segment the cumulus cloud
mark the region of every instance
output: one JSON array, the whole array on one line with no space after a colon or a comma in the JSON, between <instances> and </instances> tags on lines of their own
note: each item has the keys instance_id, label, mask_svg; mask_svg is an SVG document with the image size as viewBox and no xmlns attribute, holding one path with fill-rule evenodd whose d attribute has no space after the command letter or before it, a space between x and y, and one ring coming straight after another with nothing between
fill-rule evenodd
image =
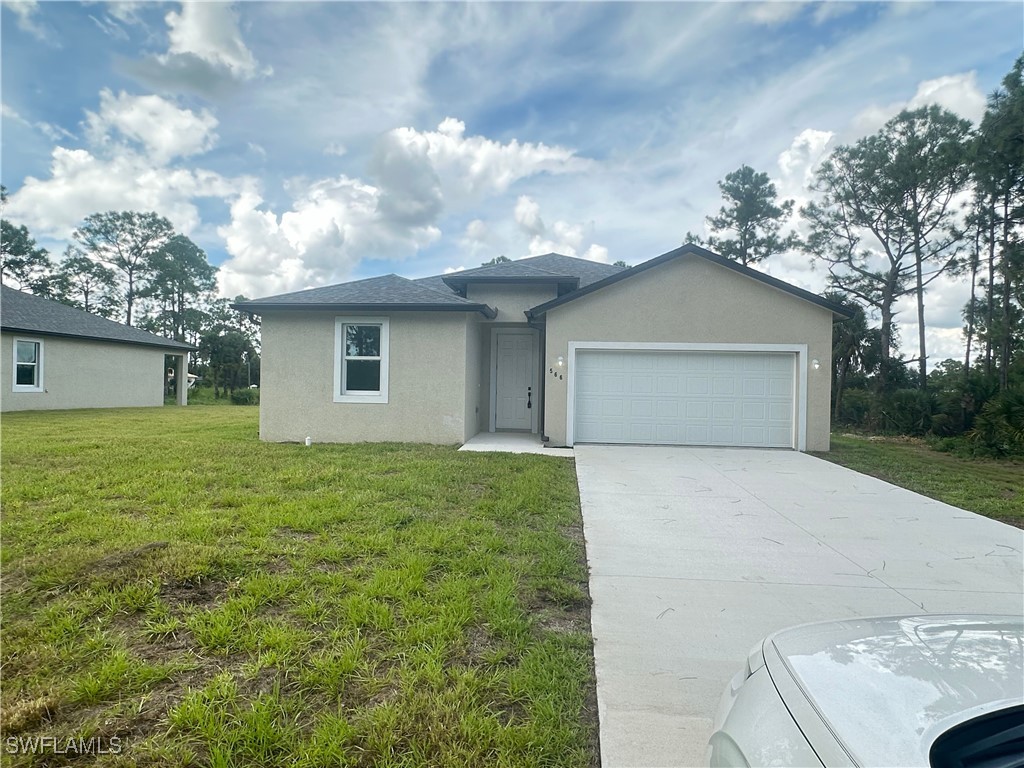
<instances>
[{"instance_id":1,"label":"cumulus cloud","mask_svg":"<svg viewBox=\"0 0 1024 768\"><path fill-rule=\"evenodd\" d=\"M102 210L155 210L170 219L176 228L188 234L201 223L196 201L200 198L230 199L256 182L250 177L227 178L215 172L198 168L185 168L175 161L206 151L215 143L217 120L205 110L196 113L156 96L135 96L102 90L98 111L87 111L82 126L87 149L57 146L52 150L48 178L27 177L21 187L10 197L7 214L14 220L26 225L38 236L66 241L85 216ZM58 127L47 124L33 124L56 141L75 137ZM31 124L6 105L4 115Z\"/></svg>"},{"instance_id":2,"label":"cumulus cloud","mask_svg":"<svg viewBox=\"0 0 1024 768\"><path fill-rule=\"evenodd\" d=\"M487 196L505 192L516 181L542 173L561 174L579 172L591 166L590 161L576 156L573 150L564 147L513 140L503 143L480 136L465 136L466 126L462 121L449 117L444 119L435 131L418 131L412 128L398 128L385 135L380 144L380 150L391 166L400 166L409 180L421 185L428 197L438 193L448 202L476 202ZM399 190L388 187L395 178L385 173L381 183L390 193L400 194ZM371 168L371 172L389 169L386 165ZM434 190L433 181L436 177L438 187Z\"/></svg>"},{"instance_id":3,"label":"cumulus cloud","mask_svg":"<svg viewBox=\"0 0 1024 768\"><path fill-rule=\"evenodd\" d=\"M116 96L105 88L100 94L99 112L86 111L85 132L93 144L99 146L115 141L116 135L142 146L151 159L158 164L164 164L174 158L195 155L209 150L217 140L215 130L219 121L205 108L198 113L179 107L172 102L155 95L135 96L122 92Z\"/></svg>"},{"instance_id":4,"label":"cumulus cloud","mask_svg":"<svg viewBox=\"0 0 1024 768\"><path fill-rule=\"evenodd\" d=\"M809 185L813 178L814 171L827 154L828 145L834 136L834 132L812 129L805 129L794 138L789 147L778 156L778 165L786 188L804 189Z\"/></svg>"},{"instance_id":5,"label":"cumulus cloud","mask_svg":"<svg viewBox=\"0 0 1024 768\"><path fill-rule=\"evenodd\" d=\"M529 237L528 256L538 255L555 252L570 256L575 256L605 263L609 263L609 253L607 248L592 241L594 226L593 221L582 224L557 220L549 226L545 223L540 214L539 204L530 197L523 195L518 198L514 210L514 218L520 230Z\"/></svg>"},{"instance_id":6,"label":"cumulus cloud","mask_svg":"<svg viewBox=\"0 0 1024 768\"><path fill-rule=\"evenodd\" d=\"M187 233L200 224L200 216L193 199L201 197L223 198L236 193L241 180L231 180L209 171L162 167L154 164L147 158L129 150L105 156L85 150L56 147L52 153L49 179L40 179L29 176L9 201L7 214L14 220L27 225L37 235L67 240L84 217L97 211L114 210L154 210L169 218L177 229Z\"/></svg>"},{"instance_id":7,"label":"cumulus cloud","mask_svg":"<svg viewBox=\"0 0 1024 768\"><path fill-rule=\"evenodd\" d=\"M915 93L909 100L885 105L873 105L861 111L854 119L853 126L858 135L865 135L875 132L903 109L915 109L933 104L943 107L975 123L980 122L986 108L986 98L978 83L976 71L963 72L920 82Z\"/></svg>"},{"instance_id":8,"label":"cumulus cloud","mask_svg":"<svg viewBox=\"0 0 1024 768\"><path fill-rule=\"evenodd\" d=\"M264 207L262 198L253 190L239 196L231 206L231 222L218 230L231 257L222 267L220 275L221 291L225 294L264 295L341 281L347 278L356 264L363 258L404 259L440 238L440 229L430 224L386 219L379 215L381 189L343 175L318 181L293 191L291 209L279 215Z\"/></svg>"},{"instance_id":9,"label":"cumulus cloud","mask_svg":"<svg viewBox=\"0 0 1024 768\"><path fill-rule=\"evenodd\" d=\"M236 13L230 4L217 2L184 2L180 13L172 11L165 16L170 44L166 56L192 55L214 66L224 67L239 79L250 79L258 73L258 63L252 53L246 46L242 38Z\"/></svg>"},{"instance_id":10,"label":"cumulus cloud","mask_svg":"<svg viewBox=\"0 0 1024 768\"><path fill-rule=\"evenodd\" d=\"M240 29L238 16L230 2L186 2L181 4L181 12L171 11L164 17L168 27L169 46L166 52L121 65L125 70L153 87L175 91L185 90L212 97L224 94L237 83L272 74L272 67L262 67L244 42Z\"/></svg>"}]
</instances>

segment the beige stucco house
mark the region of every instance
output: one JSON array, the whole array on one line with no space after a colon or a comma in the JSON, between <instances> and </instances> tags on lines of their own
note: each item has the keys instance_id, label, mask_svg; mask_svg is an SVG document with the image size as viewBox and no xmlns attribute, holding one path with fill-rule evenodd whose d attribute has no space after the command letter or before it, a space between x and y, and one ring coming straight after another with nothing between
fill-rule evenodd
<instances>
[{"instance_id":1,"label":"beige stucco house","mask_svg":"<svg viewBox=\"0 0 1024 768\"><path fill-rule=\"evenodd\" d=\"M533 432L553 447L586 442L771 447L824 451L829 447L830 356L833 318L845 316L843 309L816 295L690 244L630 268L620 268L553 253L414 281L391 275L260 299L234 305L262 317L261 438L273 441L404 441L462 444L481 431Z\"/></svg>"},{"instance_id":2,"label":"beige stucco house","mask_svg":"<svg viewBox=\"0 0 1024 768\"><path fill-rule=\"evenodd\" d=\"M187 370L188 353L195 348L56 302L2 286L0 293L0 411L159 406L164 403L165 355L172 355L177 370ZM178 402L184 406L187 396L187 387L179 387Z\"/></svg>"}]
</instances>

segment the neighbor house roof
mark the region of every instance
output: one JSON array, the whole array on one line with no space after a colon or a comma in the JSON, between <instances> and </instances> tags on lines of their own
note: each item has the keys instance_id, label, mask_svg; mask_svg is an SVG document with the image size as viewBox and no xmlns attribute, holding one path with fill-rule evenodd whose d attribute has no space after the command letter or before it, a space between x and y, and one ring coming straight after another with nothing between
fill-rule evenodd
<instances>
[{"instance_id":1,"label":"neighbor house roof","mask_svg":"<svg viewBox=\"0 0 1024 768\"><path fill-rule=\"evenodd\" d=\"M192 346L165 338L136 328L112 321L56 301L31 295L6 286L0 286L0 328L5 331L151 346L177 350L195 350Z\"/></svg>"},{"instance_id":2,"label":"neighbor house roof","mask_svg":"<svg viewBox=\"0 0 1024 768\"><path fill-rule=\"evenodd\" d=\"M557 307L677 258L688 256L701 258L739 273L826 309L847 320L851 315L847 309L810 292L692 244L685 244L678 248L630 268L624 269L588 284L577 290L527 310L527 318L534 319Z\"/></svg>"},{"instance_id":3,"label":"neighbor house roof","mask_svg":"<svg viewBox=\"0 0 1024 768\"><path fill-rule=\"evenodd\" d=\"M404 311L476 311L490 318L495 316L495 310L486 305L468 300L457 295L447 288L441 291L393 274L383 276L273 296L232 304L235 309L257 313L269 310L318 309L336 311L371 311L375 310Z\"/></svg>"}]
</instances>

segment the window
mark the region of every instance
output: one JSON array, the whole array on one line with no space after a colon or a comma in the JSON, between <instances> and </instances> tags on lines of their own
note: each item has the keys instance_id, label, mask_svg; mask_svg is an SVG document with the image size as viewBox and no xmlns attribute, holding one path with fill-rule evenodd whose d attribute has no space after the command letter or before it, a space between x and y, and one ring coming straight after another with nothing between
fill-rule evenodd
<instances>
[{"instance_id":1,"label":"window","mask_svg":"<svg viewBox=\"0 0 1024 768\"><path fill-rule=\"evenodd\" d=\"M42 342L34 339L16 339L14 341L14 371L13 392L43 392Z\"/></svg>"},{"instance_id":2,"label":"window","mask_svg":"<svg viewBox=\"0 0 1024 768\"><path fill-rule=\"evenodd\" d=\"M389 323L387 318L366 318L336 318L335 368L335 402L372 403L388 403Z\"/></svg>"}]
</instances>

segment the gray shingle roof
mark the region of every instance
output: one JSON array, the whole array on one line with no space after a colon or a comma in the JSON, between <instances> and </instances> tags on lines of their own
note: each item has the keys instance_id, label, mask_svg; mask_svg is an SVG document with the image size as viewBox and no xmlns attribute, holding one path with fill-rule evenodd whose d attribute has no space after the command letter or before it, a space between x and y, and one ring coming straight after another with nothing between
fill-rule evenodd
<instances>
[{"instance_id":1,"label":"gray shingle roof","mask_svg":"<svg viewBox=\"0 0 1024 768\"><path fill-rule=\"evenodd\" d=\"M378 308L418 310L479 311L489 315L492 311L489 307L460 297L445 287L444 292L390 273L389 275L262 298L231 305L239 309L256 312L277 308L282 309L323 308L363 310Z\"/></svg>"},{"instance_id":2,"label":"gray shingle roof","mask_svg":"<svg viewBox=\"0 0 1024 768\"><path fill-rule=\"evenodd\" d=\"M512 263L527 265L558 274L566 274L579 278L581 288L620 272L626 268L622 267L564 255L556 253L549 253L543 255L522 259Z\"/></svg>"},{"instance_id":3,"label":"gray shingle roof","mask_svg":"<svg viewBox=\"0 0 1024 768\"><path fill-rule=\"evenodd\" d=\"M502 279L529 278L573 281L578 280L581 287L619 272L624 268L555 253L541 255L469 269L437 277L457 283L463 278L471 278L478 281L482 278L492 277ZM436 278L424 278L424 280L432 280Z\"/></svg>"},{"instance_id":4,"label":"gray shingle roof","mask_svg":"<svg viewBox=\"0 0 1024 768\"><path fill-rule=\"evenodd\" d=\"M145 331L115 322L61 303L22 292L6 286L0 286L0 326L5 331L11 331L151 346L180 350L193 350L192 346L161 337Z\"/></svg>"},{"instance_id":5,"label":"gray shingle roof","mask_svg":"<svg viewBox=\"0 0 1024 768\"><path fill-rule=\"evenodd\" d=\"M494 312L491 308L460 296L445 282L446 278L458 282L459 277L538 280L564 281L582 287L620 272L623 268L559 254L551 253L443 275L436 275L411 280L393 274L251 300L231 305L237 309L256 313L273 309L322 309L371 311L375 309L478 311L492 318Z\"/></svg>"}]
</instances>

